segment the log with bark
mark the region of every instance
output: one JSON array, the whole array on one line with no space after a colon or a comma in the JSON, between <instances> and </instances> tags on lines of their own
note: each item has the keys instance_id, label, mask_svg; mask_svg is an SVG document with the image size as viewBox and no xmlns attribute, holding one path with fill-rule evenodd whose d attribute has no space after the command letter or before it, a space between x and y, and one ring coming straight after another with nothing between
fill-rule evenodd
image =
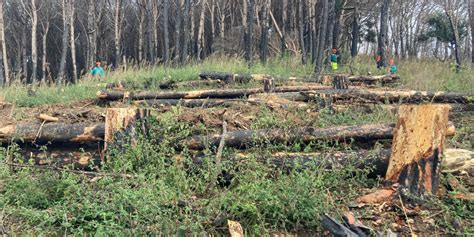
<instances>
[{"instance_id":1,"label":"log with bark","mask_svg":"<svg viewBox=\"0 0 474 237\"><path fill-rule=\"evenodd\" d=\"M69 142L78 143L103 141L105 128L104 123L93 124L81 123L74 124L56 123L49 123L45 124L39 123L20 123L22 124L10 125L0 128L0 141L2 143L15 141L30 142L36 141L37 142L54 142L58 143L63 142Z\"/></svg>"},{"instance_id":2,"label":"log with bark","mask_svg":"<svg viewBox=\"0 0 474 237\"><path fill-rule=\"evenodd\" d=\"M349 76L348 78L349 82L350 82L354 84L363 84L367 85L380 84L386 84L398 82L401 78L397 75L381 75L379 76Z\"/></svg>"},{"instance_id":3,"label":"log with bark","mask_svg":"<svg viewBox=\"0 0 474 237\"><path fill-rule=\"evenodd\" d=\"M185 92L138 92L136 93L120 91L101 91L97 92L97 98L110 101L127 99L132 100L166 99L198 99L213 98L232 99L244 97L255 94L263 93L265 92L263 88L252 88L248 89L238 89L216 90L189 91ZM318 85L314 85L310 86L284 86L275 88L275 92L278 93L293 92L326 90L330 89L330 87Z\"/></svg>"},{"instance_id":4,"label":"log with bark","mask_svg":"<svg viewBox=\"0 0 474 237\"><path fill-rule=\"evenodd\" d=\"M198 75L201 79L210 80L220 80L225 82L226 83L247 83L253 80L258 81L262 81L265 79L271 78L272 77L268 75L258 74L235 74L223 72L202 72Z\"/></svg>"},{"instance_id":5,"label":"log with bark","mask_svg":"<svg viewBox=\"0 0 474 237\"><path fill-rule=\"evenodd\" d=\"M237 148L247 148L260 142L275 144L280 144L300 142L306 143L318 141L344 141L348 140L365 141L388 139L393 138L393 130L396 124L379 124L375 125L345 126L326 128L303 127L288 129L273 129L245 130L228 132L225 146ZM184 146L194 150L200 150L204 149L209 145L214 147L218 145L221 139L221 135L203 136L199 135L188 138L184 142ZM453 135L455 132L454 124L448 128L448 133Z\"/></svg>"},{"instance_id":6,"label":"log with bark","mask_svg":"<svg viewBox=\"0 0 474 237\"><path fill-rule=\"evenodd\" d=\"M147 106L155 108L160 108L170 106L176 106L178 105L191 108L198 107L208 108L213 107L220 107L218 106L227 107L239 103L245 103L247 100L235 99L178 99L158 99L156 100L151 100L135 101L133 104L137 106Z\"/></svg>"},{"instance_id":7,"label":"log with bark","mask_svg":"<svg viewBox=\"0 0 474 237\"><path fill-rule=\"evenodd\" d=\"M437 103L452 103L469 104L474 103L474 94L447 92L414 91L390 91L376 90L350 89L348 90L322 90L311 92L303 92L307 97L303 101L318 100L323 99L330 100L334 103L343 102L354 102L377 103L420 103L424 102Z\"/></svg>"}]
</instances>

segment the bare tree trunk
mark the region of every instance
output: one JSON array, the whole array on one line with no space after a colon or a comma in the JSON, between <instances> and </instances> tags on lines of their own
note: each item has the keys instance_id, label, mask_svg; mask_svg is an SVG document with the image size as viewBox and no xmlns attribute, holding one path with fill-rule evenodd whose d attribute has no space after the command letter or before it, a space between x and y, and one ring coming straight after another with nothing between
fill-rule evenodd
<instances>
[{"instance_id":1,"label":"bare tree trunk","mask_svg":"<svg viewBox=\"0 0 474 237\"><path fill-rule=\"evenodd\" d=\"M299 41L302 57L302 64L306 65L307 61L306 49L304 36L305 24L306 18L305 20L304 10L305 0L299 0L298 3L298 7L299 29Z\"/></svg>"},{"instance_id":2,"label":"bare tree trunk","mask_svg":"<svg viewBox=\"0 0 474 237\"><path fill-rule=\"evenodd\" d=\"M378 38L378 45L377 54L380 58L380 60L378 66L380 66L385 67L386 65L386 46L388 35L387 36L388 31L387 22L388 20L389 8L391 1L392 0L384 0L383 3L381 10L380 25L379 33Z\"/></svg>"},{"instance_id":3,"label":"bare tree trunk","mask_svg":"<svg viewBox=\"0 0 474 237\"><path fill-rule=\"evenodd\" d=\"M152 3L152 23L150 27L152 27L152 49L154 57L152 59L153 64L155 64L158 57L158 25L157 27L158 19L158 6L159 8L157 1L151 1Z\"/></svg>"},{"instance_id":4,"label":"bare tree trunk","mask_svg":"<svg viewBox=\"0 0 474 237\"><path fill-rule=\"evenodd\" d=\"M191 0L185 0L184 12L183 17L184 19L183 24L184 22L183 28L184 26L183 37L183 44L181 52L180 62L181 64L187 61L189 44L190 38L190 31L193 29L190 29L190 24Z\"/></svg>"},{"instance_id":5,"label":"bare tree trunk","mask_svg":"<svg viewBox=\"0 0 474 237\"><path fill-rule=\"evenodd\" d=\"M282 33L281 42L281 54L284 58L287 47L286 49L286 35L288 24L288 0L281 0L283 1L282 6L282 25L281 29Z\"/></svg>"},{"instance_id":6,"label":"bare tree trunk","mask_svg":"<svg viewBox=\"0 0 474 237\"><path fill-rule=\"evenodd\" d=\"M121 58L121 29L122 31L121 24L121 20L120 16L121 14L122 0L115 0L115 4L114 23L114 39L115 59L115 67L118 68Z\"/></svg>"},{"instance_id":7,"label":"bare tree trunk","mask_svg":"<svg viewBox=\"0 0 474 237\"><path fill-rule=\"evenodd\" d=\"M343 19L345 11L344 8L345 5L347 0L342 0L339 7L339 5L336 5L335 14L336 14L335 21L336 19L333 32L332 46L338 48L339 46L339 42L341 29L341 25L343 25Z\"/></svg>"},{"instance_id":8,"label":"bare tree trunk","mask_svg":"<svg viewBox=\"0 0 474 237\"><path fill-rule=\"evenodd\" d=\"M359 32L360 31L359 24L359 1L357 0L355 4L354 14L353 18L352 29L352 33L351 52L351 57L353 58L357 56L358 52Z\"/></svg>"},{"instance_id":9,"label":"bare tree trunk","mask_svg":"<svg viewBox=\"0 0 474 237\"><path fill-rule=\"evenodd\" d=\"M139 15L139 20L138 39L138 62L141 66L143 60L144 50L144 33L143 35L145 20L146 5L147 1L146 0L142 0L140 1L142 2L138 3Z\"/></svg>"},{"instance_id":10,"label":"bare tree trunk","mask_svg":"<svg viewBox=\"0 0 474 237\"><path fill-rule=\"evenodd\" d=\"M69 22L71 38L70 36L71 57L71 60L73 69L71 81L72 83L76 83L78 79L78 75L76 55L75 28L75 22L74 24L75 18L75 9L74 2L75 1L71 0L69 2Z\"/></svg>"},{"instance_id":11,"label":"bare tree trunk","mask_svg":"<svg viewBox=\"0 0 474 237\"><path fill-rule=\"evenodd\" d=\"M247 46L248 40L248 1L250 0L242 0L242 23L243 33L242 44L244 48L245 54L245 58L248 62L249 61L247 53L247 49L248 45Z\"/></svg>"},{"instance_id":12,"label":"bare tree trunk","mask_svg":"<svg viewBox=\"0 0 474 237\"><path fill-rule=\"evenodd\" d=\"M246 60L249 64L249 66L251 65L253 56L253 41L254 21L255 0L249 0L248 11L247 34L245 46L246 46Z\"/></svg>"},{"instance_id":13,"label":"bare tree trunk","mask_svg":"<svg viewBox=\"0 0 474 237\"><path fill-rule=\"evenodd\" d=\"M461 67L460 48L460 39L458 27L458 21L456 15L455 17L454 7L452 1L446 0L445 3L445 12L449 20L452 31L454 34L453 44L455 60L456 60L456 71L459 71Z\"/></svg>"},{"instance_id":14,"label":"bare tree trunk","mask_svg":"<svg viewBox=\"0 0 474 237\"><path fill-rule=\"evenodd\" d=\"M470 8L469 15L470 22L471 34L471 61L474 65L474 0L469 0L469 10Z\"/></svg>"},{"instance_id":15,"label":"bare tree trunk","mask_svg":"<svg viewBox=\"0 0 474 237\"><path fill-rule=\"evenodd\" d=\"M175 29L175 35L174 39L175 43L175 58L179 60L177 61L181 61L180 57L182 48L181 43L181 29L182 17L181 10L182 12L182 7L184 4L184 0L179 0L177 1L176 2L177 6L176 11L176 15L175 20L176 18Z\"/></svg>"},{"instance_id":16,"label":"bare tree trunk","mask_svg":"<svg viewBox=\"0 0 474 237\"><path fill-rule=\"evenodd\" d=\"M87 28L88 32L87 33L88 45L87 60L86 64L89 66L93 65L94 61L95 59L96 61L96 50L97 46L96 43L97 37L97 33L95 14L95 0L89 0L88 4L88 11Z\"/></svg>"},{"instance_id":17,"label":"bare tree trunk","mask_svg":"<svg viewBox=\"0 0 474 237\"><path fill-rule=\"evenodd\" d=\"M31 0L31 22L32 26L31 31L31 50L32 70L31 81L33 84L36 83L37 77L37 66L38 62L37 49L37 30L38 18L37 11L36 0Z\"/></svg>"},{"instance_id":18,"label":"bare tree trunk","mask_svg":"<svg viewBox=\"0 0 474 237\"><path fill-rule=\"evenodd\" d=\"M201 5L202 3L201 10L201 11L199 23L198 37L197 44L197 56L198 60L201 59L201 55L204 45L204 33L205 19L205 15L207 3L207 0L202 0Z\"/></svg>"},{"instance_id":19,"label":"bare tree trunk","mask_svg":"<svg viewBox=\"0 0 474 237\"><path fill-rule=\"evenodd\" d=\"M4 75L4 80L1 82L5 81L4 85L9 85L10 83L10 75L8 61L7 51L5 35L4 16L3 10L4 0L0 0L0 42L2 50L1 55L2 59L0 63L2 63L3 69L3 74L0 70L0 74L1 74Z\"/></svg>"},{"instance_id":20,"label":"bare tree trunk","mask_svg":"<svg viewBox=\"0 0 474 237\"><path fill-rule=\"evenodd\" d=\"M164 0L163 11L163 22L164 42L164 48L163 57L165 65L169 65L170 59L170 50L169 27L169 1L171 0Z\"/></svg>"},{"instance_id":21,"label":"bare tree trunk","mask_svg":"<svg viewBox=\"0 0 474 237\"><path fill-rule=\"evenodd\" d=\"M317 50L317 56L315 68L315 73L319 75L322 71L322 66L324 54L324 52L323 52L326 47L325 43L326 41L326 36L328 23L328 19L329 1L327 0L323 0L322 3L322 13L320 23L319 32L319 46Z\"/></svg>"},{"instance_id":22,"label":"bare tree trunk","mask_svg":"<svg viewBox=\"0 0 474 237\"><path fill-rule=\"evenodd\" d=\"M44 83L46 82L47 66L47 37L49 32L50 26L50 21L48 20L44 23L43 27L42 46L42 77L41 82Z\"/></svg>"},{"instance_id":23,"label":"bare tree trunk","mask_svg":"<svg viewBox=\"0 0 474 237\"><path fill-rule=\"evenodd\" d=\"M67 8L66 1L68 0L62 0L62 12L63 28L62 43L62 47L60 65L59 69L57 82L58 84L62 84L65 78L66 61L68 45L69 29L68 25L67 12Z\"/></svg>"},{"instance_id":24,"label":"bare tree trunk","mask_svg":"<svg viewBox=\"0 0 474 237\"><path fill-rule=\"evenodd\" d=\"M328 3L329 3L328 8L328 22L326 40L326 47L323 49L325 50L329 47L331 47L333 42L333 38L334 28L336 20L336 0L329 0Z\"/></svg>"},{"instance_id":25,"label":"bare tree trunk","mask_svg":"<svg viewBox=\"0 0 474 237\"><path fill-rule=\"evenodd\" d=\"M260 52L261 61L264 65L267 61L268 53L268 33L270 26L269 15L269 11L271 7L271 0L265 0L263 4L263 11L262 15L263 21L261 37L261 46L260 44L261 54Z\"/></svg>"}]
</instances>

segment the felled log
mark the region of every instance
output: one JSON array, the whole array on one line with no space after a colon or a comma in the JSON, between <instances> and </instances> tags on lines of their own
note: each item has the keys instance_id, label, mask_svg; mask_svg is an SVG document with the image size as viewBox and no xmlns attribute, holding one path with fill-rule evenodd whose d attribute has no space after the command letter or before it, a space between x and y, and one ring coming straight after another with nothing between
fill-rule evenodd
<instances>
[{"instance_id":1,"label":"felled log","mask_svg":"<svg viewBox=\"0 0 474 237\"><path fill-rule=\"evenodd\" d=\"M399 108L398 115L398 121L394 133L394 138L392 144L392 152L386 176L386 180L394 183L398 183L408 190L409 193L418 197L422 197L428 195L436 195L439 186L440 166L443 157L444 149L444 145L448 123L449 112L450 108L446 105L423 105L419 106L411 105L404 105Z\"/></svg>"},{"instance_id":2,"label":"felled log","mask_svg":"<svg viewBox=\"0 0 474 237\"><path fill-rule=\"evenodd\" d=\"M363 84L370 85L379 83L380 84L384 84L397 82L400 79L398 75L382 75L378 76L352 76L348 77L348 81L352 83L359 84Z\"/></svg>"},{"instance_id":3,"label":"felled log","mask_svg":"<svg viewBox=\"0 0 474 237\"><path fill-rule=\"evenodd\" d=\"M449 92L440 92L418 91L393 91L371 90L351 90L322 90L311 92L303 92L308 97L304 100L306 101L323 99L330 100L334 103L341 102L349 102L353 101L355 102L378 103L419 103L423 102L440 103L461 103L463 104L474 103L474 94L469 94Z\"/></svg>"},{"instance_id":4,"label":"felled log","mask_svg":"<svg viewBox=\"0 0 474 237\"><path fill-rule=\"evenodd\" d=\"M149 106L155 108L160 108L168 106L175 106L180 105L180 106L192 108L197 107L202 107L206 108L222 106L227 107L237 103L242 103L247 100L233 99L227 99L229 100L223 99L158 99L156 100L151 100L135 101L133 104L137 106Z\"/></svg>"},{"instance_id":5,"label":"felled log","mask_svg":"<svg viewBox=\"0 0 474 237\"><path fill-rule=\"evenodd\" d=\"M233 99L237 98L246 97L253 94L263 93L265 92L263 88L252 88L250 89L238 89L216 90L189 91L185 92L137 92L137 93L118 91L101 91L97 92L97 98L110 101L121 100L125 98L132 100L166 99L199 99L212 98ZM275 93L293 92L317 90L323 90L330 89L330 87L317 85L310 86L289 86L275 87Z\"/></svg>"},{"instance_id":6,"label":"felled log","mask_svg":"<svg viewBox=\"0 0 474 237\"><path fill-rule=\"evenodd\" d=\"M198 75L201 79L214 80L221 80L225 82L226 83L247 83L251 81L252 80L261 81L267 78L271 78L271 76L259 74L235 74L223 72L202 72Z\"/></svg>"},{"instance_id":7,"label":"felled log","mask_svg":"<svg viewBox=\"0 0 474 237\"><path fill-rule=\"evenodd\" d=\"M79 123L75 124L55 123L42 124L40 123L23 123L21 124L11 125L0 128L0 141L1 143L16 141L31 142L35 141L40 142L72 142L77 143L102 141L104 137L104 123L94 124Z\"/></svg>"}]
</instances>

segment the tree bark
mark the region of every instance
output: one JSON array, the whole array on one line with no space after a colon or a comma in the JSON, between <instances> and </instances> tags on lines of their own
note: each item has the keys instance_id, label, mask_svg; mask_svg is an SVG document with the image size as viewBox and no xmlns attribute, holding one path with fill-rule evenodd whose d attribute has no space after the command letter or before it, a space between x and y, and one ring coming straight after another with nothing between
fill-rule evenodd
<instances>
[{"instance_id":1,"label":"tree bark","mask_svg":"<svg viewBox=\"0 0 474 237\"><path fill-rule=\"evenodd\" d=\"M205 16L207 5L208 5L207 0L202 0L201 5L202 3L201 10L199 24L198 34L197 45L197 57L199 61L202 57L202 54L201 56L204 46L204 37L205 31L204 33L205 27L204 29L205 23Z\"/></svg>"},{"instance_id":2,"label":"tree bark","mask_svg":"<svg viewBox=\"0 0 474 237\"><path fill-rule=\"evenodd\" d=\"M96 13L95 15L96 7L96 1L94 0L89 0L88 5L87 29L88 48L87 53L87 67L91 67L96 59L97 53L96 55L97 47L97 37L96 18Z\"/></svg>"},{"instance_id":3,"label":"tree bark","mask_svg":"<svg viewBox=\"0 0 474 237\"><path fill-rule=\"evenodd\" d=\"M73 83L73 84L77 82L78 78L77 62L76 53L75 29L75 9L74 2L75 1L71 0L69 2L69 20L70 32L71 36L70 38L71 56L72 68L73 66L71 82Z\"/></svg>"},{"instance_id":4,"label":"tree bark","mask_svg":"<svg viewBox=\"0 0 474 237\"><path fill-rule=\"evenodd\" d=\"M29 142L57 142L55 143L70 142L77 143L102 141L104 137L104 130L105 132L104 124L89 124L81 123L75 124L51 123L42 125L41 123L26 123L22 124L12 125L0 128L0 142L10 142L14 141Z\"/></svg>"},{"instance_id":5,"label":"tree bark","mask_svg":"<svg viewBox=\"0 0 474 237\"><path fill-rule=\"evenodd\" d=\"M169 65L170 61L170 47L169 28L169 7L170 9L169 2L171 0L164 0L163 11L163 29L164 45L163 60L165 64L165 65Z\"/></svg>"},{"instance_id":6,"label":"tree bark","mask_svg":"<svg viewBox=\"0 0 474 237\"><path fill-rule=\"evenodd\" d=\"M281 29L282 33L281 42L281 53L282 57L284 57L287 49L286 44L286 38L288 23L288 0L281 0L283 1L282 6L282 25Z\"/></svg>"},{"instance_id":7,"label":"tree bark","mask_svg":"<svg viewBox=\"0 0 474 237\"><path fill-rule=\"evenodd\" d=\"M470 25L471 31L471 63L474 64L474 0L469 0L469 7L470 11L469 12Z\"/></svg>"},{"instance_id":8,"label":"tree bark","mask_svg":"<svg viewBox=\"0 0 474 237\"><path fill-rule=\"evenodd\" d=\"M306 65L307 61L307 54L305 42L305 26L306 18L304 14L305 2L307 1L303 0L299 0L298 3L298 11L299 25L298 29L299 37L299 43L301 52L302 62L303 65Z\"/></svg>"},{"instance_id":9,"label":"tree bark","mask_svg":"<svg viewBox=\"0 0 474 237\"><path fill-rule=\"evenodd\" d=\"M190 17L191 9L191 0L185 0L184 11L183 17L184 19L183 24L184 22L183 28L184 26L183 37L183 43L181 52L180 63L182 64L186 62L189 54L190 38L190 33L193 29L190 28L190 21L191 15Z\"/></svg>"},{"instance_id":10,"label":"tree bark","mask_svg":"<svg viewBox=\"0 0 474 237\"><path fill-rule=\"evenodd\" d=\"M358 52L359 32L360 31L359 24L359 1L357 0L355 3L355 7L354 12L352 26L352 33L351 52L351 57L354 58L357 56Z\"/></svg>"},{"instance_id":11,"label":"tree bark","mask_svg":"<svg viewBox=\"0 0 474 237\"><path fill-rule=\"evenodd\" d=\"M260 51L261 49L260 56L261 61L264 65L267 61L268 55L268 33L270 26L269 13L271 6L271 0L265 0L263 4L263 8L262 17L263 22L261 36L261 40Z\"/></svg>"},{"instance_id":12,"label":"tree bark","mask_svg":"<svg viewBox=\"0 0 474 237\"><path fill-rule=\"evenodd\" d=\"M61 59L60 64L57 81L58 84L62 84L66 76L66 71L65 73L66 67L66 60L68 47L68 43L69 31L67 13L68 15L67 5L67 1L70 1L68 0L62 0L62 13L63 27L62 42Z\"/></svg>"},{"instance_id":13,"label":"tree bark","mask_svg":"<svg viewBox=\"0 0 474 237\"><path fill-rule=\"evenodd\" d=\"M257 94L264 93L264 88L253 88L251 89L239 89L217 90L192 91L184 92L143 92L133 93L117 91L99 91L96 96L101 99L110 101L126 99L135 100L160 99L194 99L217 98L235 98L246 97L253 94ZM296 92L316 90L327 90L332 87L324 86L288 86L276 87L275 90L276 93L292 92Z\"/></svg>"},{"instance_id":14,"label":"tree bark","mask_svg":"<svg viewBox=\"0 0 474 237\"><path fill-rule=\"evenodd\" d=\"M42 48L42 77L41 82L44 83L46 82L47 78L47 38L49 31L50 27L50 23L48 19L45 24L47 25L43 26Z\"/></svg>"},{"instance_id":15,"label":"tree bark","mask_svg":"<svg viewBox=\"0 0 474 237\"><path fill-rule=\"evenodd\" d=\"M0 74L3 73L4 79L4 85L9 85L10 83L10 74L8 60L7 50L5 34L4 14L3 10L4 4L4 0L0 0L0 45L2 49L2 59L0 63L2 63L3 68L3 72L1 71L0 70Z\"/></svg>"},{"instance_id":16,"label":"tree bark","mask_svg":"<svg viewBox=\"0 0 474 237\"><path fill-rule=\"evenodd\" d=\"M324 50L326 47L326 37L327 33L328 19L329 1L327 0L322 0L322 12L320 20L319 35L319 40L315 65L315 73L319 75L322 71L322 67L324 54Z\"/></svg>"},{"instance_id":17,"label":"tree bark","mask_svg":"<svg viewBox=\"0 0 474 237\"><path fill-rule=\"evenodd\" d=\"M31 0L31 18L32 16L31 23L31 50L32 70L31 81L34 85L36 83L37 77L38 56L37 49L37 30L38 18L37 11L36 0Z\"/></svg>"},{"instance_id":18,"label":"tree bark","mask_svg":"<svg viewBox=\"0 0 474 237\"><path fill-rule=\"evenodd\" d=\"M255 0L248 0L248 13L247 14L248 18L246 23L247 25L247 29L245 43L245 57L250 66L252 61L253 55L253 40L254 22L254 18ZM247 1L247 0L243 0L246 1Z\"/></svg>"},{"instance_id":19,"label":"tree bark","mask_svg":"<svg viewBox=\"0 0 474 237\"><path fill-rule=\"evenodd\" d=\"M147 1L146 0L142 0L139 2L137 2L137 7L139 11L139 15L138 40L138 64L141 65L144 58L144 28L146 16L146 5Z\"/></svg>"},{"instance_id":20,"label":"tree bark","mask_svg":"<svg viewBox=\"0 0 474 237\"><path fill-rule=\"evenodd\" d=\"M121 59L121 33L122 29L121 24L121 16L122 0L115 0L114 23L114 40L115 60L114 64L115 68L118 68L120 64Z\"/></svg>"},{"instance_id":21,"label":"tree bark","mask_svg":"<svg viewBox=\"0 0 474 237\"><path fill-rule=\"evenodd\" d=\"M379 33L378 38L378 45L377 54L380 58L380 61L378 66L386 67L386 45L388 37L388 26L387 26L389 10L391 0L384 0L381 8L380 25Z\"/></svg>"},{"instance_id":22,"label":"tree bark","mask_svg":"<svg viewBox=\"0 0 474 237\"><path fill-rule=\"evenodd\" d=\"M352 140L361 141L365 141L385 139L391 139L393 135L394 124L382 124L379 125L345 126L326 128L303 127L288 129L273 129L247 130L228 132L226 142L226 147L241 148L247 148L259 143L283 144L300 142L305 143L320 141L348 141ZM184 145L190 149L195 150L203 150L209 145L215 148L219 143L221 139L221 135L213 135L211 136L194 136L185 140Z\"/></svg>"},{"instance_id":23,"label":"tree bark","mask_svg":"<svg viewBox=\"0 0 474 237\"><path fill-rule=\"evenodd\" d=\"M180 0L176 1L177 6L176 10L176 14L175 33L174 42L175 40L175 59L178 59L176 60L181 61L180 57L182 48L181 41L181 35L182 28L181 30L182 20L182 7L184 4L184 0Z\"/></svg>"}]
</instances>

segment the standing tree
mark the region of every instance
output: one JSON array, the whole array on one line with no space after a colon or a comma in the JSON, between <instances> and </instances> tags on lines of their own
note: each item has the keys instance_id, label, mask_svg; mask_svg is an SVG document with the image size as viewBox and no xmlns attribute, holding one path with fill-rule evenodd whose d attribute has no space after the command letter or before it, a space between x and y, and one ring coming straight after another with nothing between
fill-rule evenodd
<instances>
[{"instance_id":1,"label":"standing tree","mask_svg":"<svg viewBox=\"0 0 474 237\"><path fill-rule=\"evenodd\" d=\"M474 0L469 0L469 17L470 21L471 35L471 61L474 65Z\"/></svg>"},{"instance_id":2,"label":"standing tree","mask_svg":"<svg viewBox=\"0 0 474 237\"><path fill-rule=\"evenodd\" d=\"M76 51L75 20L75 7L74 2L75 1L72 0L68 1L68 14L70 30L70 34L71 34L70 38L71 58L72 68L73 66L72 73L71 83L76 83L78 79L77 60L76 55Z\"/></svg>"},{"instance_id":3,"label":"standing tree","mask_svg":"<svg viewBox=\"0 0 474 237\"><path fill-rule=\"evenodd\" d=\"M305 28L306 18L304 14L305 2L305 0L299 0L298 3L298 14L299 22L298 29L299 37L299 41L302 59L302 64L304 64L304 66L307 62L307 57L305 41Z\"/></svg>"},{"instance_id":4,"label":"standing tree","mask_svg":"<svg viewBox=\"0 0 474 237\"><path fill-rule=\"evenodd\" d=\"M163 29L164 45L163 60L165 64L165 65L169 65L170 59L170 50L169 27L169 11L170 7L169 2L171 0L164 0L163 5Z\"/></svg>"},{"instance_id":5,"label":"standing tree","mask_svg":"<svg viewBox=\"0 0 474 237\"><path fill-rule=\"evenodd\" d=\"M62 12L63 29L62 36L62 46L60 60L59 72L58 73L57 82L58 84L62 84L66 76L66 61L68 46L68 38L69 34L68 19L68 12L67 1L71 1L69 0L62 0L61 4Z\"/></svg>"},{"instance_id":6,"label":"standing tree","mask_svg":"<svg viewBox=\"0 0 474 237\"><path fill-rule=\"evenodd\" d=\"M357 56L358 52L358 43L360 38L359 33L360 33L359 18L359 0L356 0L355 3L353 16L352 25L352 32L351 51L351 57L353 58Z\"/></svg>"},{"instance_id":7,"label":"standing tree","mask_svg":"<svg viewBox=\"0 0 474 237\"><path fill-rule=\"evenodd\" d=\"M262 14L263 24L261 28L262 29L261 36L261 42L260 51L261 49L260 55L261 61L264 65L267 61L268 53L268 33L270 26L269 13L271 6L271 0L265 0L263 4L263 10Z\"/></svg>"},{"instance_id":8,"label":"standing tree","mask_svg":"<svg viewBox=\"0 0 474 237\"><path fill-rule=\"evenodd\" d=\"M9 85L10 83L9 68L8 61L5 34L4 14L3 12L4 0L0 0L0 47L2 47L0 64L2 64L3 69L3 73L0 69L0 73L3 78L2 78L0 82L4 85Z\"/></svg>"},{"instance_id":9,"label":"standing tree","mask_svg":"<svg viewBox=\"0 0 474 237\"><path fill-rule=\"evenodd\" d=\"M115 67L118 68L121 58L121 45L122 19L121 15L122 13L122 0L115 0L114 22L114 39L115 59Z\"/></svg>"},{"instance_id":10,"label":"standing tree","mask_svg":"<svg viewBox=\"0 0 474 237\"><path fill-rule=\"evenodd\" d=\"M380 23L380 27L378 37L377 57L378 63L377 67L386 67L386 50L388 34L388 17L391 0L383 0L383 3L381 9Z\"/></svg>"},{"instance_id":11,"label":"standing tree","mask_svg":"<svg viewBox=\"0 0 474 237\"><path fill-rule=\"evenodd\" d=\"M318 47L316 53L317 55L315 63L315 73L319 75L322 71L322 67L324 54L324 50L326 47L326 39L328 26L329 2L328 0L323 0L322 2L321 0L322 8L321 6L322 12L321 17L320 17L319 38L319 42Z\"/></svg>"}]
</instances>

